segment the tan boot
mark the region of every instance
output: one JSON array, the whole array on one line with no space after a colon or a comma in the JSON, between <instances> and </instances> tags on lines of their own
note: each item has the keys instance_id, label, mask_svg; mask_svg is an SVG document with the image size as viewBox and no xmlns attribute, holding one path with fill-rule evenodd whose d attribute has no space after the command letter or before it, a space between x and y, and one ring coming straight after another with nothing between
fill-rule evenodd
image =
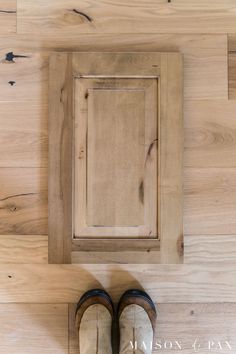
<instances>
[{"instance_id":1,"label":"tan boot","mask_svg":"<svg viewBox=\"0 0 236 354\"><path fill-rule=\"evenodd\" d=\"M84 294L80 300L77 306L76 317L76 323L78 327L79 335L79 342L80 354L112 354L112 345L111 338L112 324L114 317L114 313L113 304L111 299L108 294L104 291L99 289L94 289Z\"/></svg>"},{"instance_id":2,"label":"tan boot","mask_svg":"<svg viewBox=\"0 0 236 354\"><path fill-rule=\"evenodd\" d=\"M155 306L151 299L145 292L138 290L127 290L121 298L118 307L118 314L120 333L120 354L151 354L152 352L154 331L155 327L156 319L156 311Z\"/></svg>"}]
</instances>

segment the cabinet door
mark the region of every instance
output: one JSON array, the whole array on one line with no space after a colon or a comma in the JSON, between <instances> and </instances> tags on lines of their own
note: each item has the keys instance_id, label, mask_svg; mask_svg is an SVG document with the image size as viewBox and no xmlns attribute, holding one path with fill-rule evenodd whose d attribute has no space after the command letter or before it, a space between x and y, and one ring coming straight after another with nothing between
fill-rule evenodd
<instances>
[{"instance_id":1,"label":"cabinet door","mask_svg":"<svg viewBox=\"0 0 236 354\"><path fill-rule=\"evenodd\" d=\"M80 53L52 53L50 61L49 145L49 263L92 262L110 263L114 262L151 263L181 263L183 254L182 192L182 56L178 53Z\"/></svg>"},{"instance_id":2,"label":"cabinet door","mask_svg":"<svg viewBox=\"0 0 236 354\"><path fill-rule=\"evenodd\" d=\"M157 79L121 79L117 78L109 79L90 79L83 78L75 80L75 120L74 139L75 143L74 166L74 231L75 237L109 238L114 237L136 238L138 237L157 238L157 208L158 158L157 154L158 142L158 110Z\"/></svg>"}]
</instances>

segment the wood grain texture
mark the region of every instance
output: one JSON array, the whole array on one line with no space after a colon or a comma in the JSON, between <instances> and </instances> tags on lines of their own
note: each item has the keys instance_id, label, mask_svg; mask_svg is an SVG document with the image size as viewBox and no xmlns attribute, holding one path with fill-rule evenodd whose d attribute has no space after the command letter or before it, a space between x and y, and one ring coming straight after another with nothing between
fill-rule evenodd
<instances>
[{"instance_id":1,"label":"wood grain texture","mask_svg":"<svg viewBox=\"0 0 236 354\"><path fill-rule=\"evenodd\" d=\"M202 354L207 354L211 351L217 353L220 349L220 345L222 345L222 352L229 354L236 346L235 332L236 314L236 305L227 303L223 304L215 303L217 304L162 304L156 303L158 313L156 329L154 337L153 353L163 352L169 354L177 354L180 352L186 354L193 354L199 351ZM69 304L69 354L77 354L79 347L78 331L76 330L75 317L76 304Z\"/></svg>"},{"instance_id":2,"label":"wood grain texture","mask_svg":"<svg viewBox=\"0 0 236 354\"><path fill-rule=\"evenodd\" d=\"M220 235L224 234L233 235L236 233L236 211L235 207L236 199L236 172L235 168L186 168L184 172L184 234L189 235Z\"/></svg>"},{"instance_id":3,"label":"wood grain texture","mask_svg":"<svg viewBox=\"0 0 236 354\"><path fill-rule=\"evenodd\" d=\"M74 207L74 234L76 238L90 237L97 238L125 237L134 238L157 238L157 203L158 197L157 193L158 145L157 139L158 129L158 100L157 79L136 79L107 79L75 79L75 149L74 186L75 190ZM129 63L130 56L127 52L127 58L125 62ZM113 113L110 109L110 102L113 102Z\"/></svg>"},{"instance_id":4,"label":"wood grain texture","mask_svg":"<svg viewBox=\"0 0 236 354\"><path fill-rule=\"evenodd\" d=\"M78 264L78 263L95 264L131 264L129 263L138 264L161 264L160 251L137 251L131 250L133 251L123 251L109 252L105 251L101 252L94 252L88 251L84 252L80 251L71 251L71 263Z\"/></svg>"},{"instance_id":5,"label":"wood grain texture","mask_svg":"<svg viewBox=\"0 0 236 354\"><path fill-rule=\"evenodd\" d=\"M16 0L0 0L0 31L1 35L5 34L9 34L16 33L16 25L17 13L16 15L17 9L17 5Z\"/></svg>"},{"instance_id":6,"label":"wood grain texture","mask_svg":"<svg viewBox=\"0 0 236 354\"><path fill-rule=\"evenodd\" d=\"M72 86L73 88L72 71L72 58L70 54L60 54L55 53L51 56L50 63L50 74L49 83L50 87L49 112L49 171L49 191L48 195L49 201L49 263L70 263L70 251L72 236L72 144L73 134L72 130L73 124L72 109L73 95Z\"/></svg>"},{"instance_id":7,"label":"wood grain texture","mask_svg":"<svg viewBox=\"0 0 236 354\"><path fill-rule=\"evenodd\" d=\"M229 94L229 98L232 99L236 99L236 34L231 34L233 35L228 35L228 76Z\"/></svg>"},{"instance_id":8,"label":"wood grain texture","mask_svg":"<svg viewBox=\"0 0 236 354\"><path fill-rule=\"evenodd\" d=\"M78 180L85 179L85 168L81 169L75 163L75 168L78 174L72 175L73 158L73 120L72 116L73 88L73 77L79 80L90 79L94 77L109 77L110 82L112 77L121 78L148 77L160 79L160 104L158 119L158 124L160 128L158 132L158 167L159 171L158 188L158 233L161 239L161 263L181 263L183 251L182 238L183 231L182 220L182 165L183 131L182 123L183 119L182 99L183 93L183 75L182 56L178 53L107 53L94 53L77 52L72 54L64 53L53 53L50 63L50 92L49 149L49 261L56 263L69 263L72 237L83 235L83 233L77 233L77 228L73 229L72 225L73 219L77 220L82 214L82 222L86 225L84 211L85 202L84 193L82 200L82 213L78 213L78 208L72 209L72 203L79 204L76 197L72 198L74 177ZM87 135L83 133L83 137L79 142L79 147L75 151L77 160L85 160L85 156ZM155 129L145 130L151 147L156 139ZM153 108L153 103L156 98L156 90L152 90L151 97L147 96L147 109ZM81 98L81 106L76 105L75 115L81 111L86 111L86 106L82 104L85 100ZM88 189L83 183L81 189L75 188L75 194L84 192ZM109 236L102 229L102 238ZM103 85L97 89L104 90L103 81L99 81ZM81 121L75 121L76 125L81 127ZM77 131L81 133L86 128ZM155 171L150 172L155 177ZM79 93L76 97L81 97Z\"/></svg>"},{"instance_id":9,"label":"wood grain texture","mask_svg":"<svg viewBox=\"0 0 236 354\"><path fill-rule=\"evenodd\" d=\"M48 114L47 109L47 105L39 102L33 102L30 104L23 102L10 101L12 102L0 102L0 123L1 127L0 136L1 143L0 150L0 167L47 167L48 143L48 139L47 118Z\"/></svg>"},{"instance_id":10,"label":"wood grain texture","mask_svg":"<svg viewBox=\"0 0 236 354\"><path fill-rule=\"evenodd\" d=\"M123 292L129 288L143 288L148 292L155 302L162 303L174 302L197 303L212 302L236 302L236 269L235 265L221 267L217 267L213 265L172 265L148 265L146 264L137 266L137 264L121 265L44 265L42 264L36 265L3 264L0 268L0 280L1 284L0 295L0 303L18 302L31 303L76 303L82 294L87 290L97 287L101 287L107 290L116 302Z\"/></svg>"},{"instance_id":11,"label":"wood grain texture","mask_svg":"<svg viewBox=\"0 0 236 354\"><path fill-rule=\"evenodd\" d=\"M48 55L45 51L40 52L36 52L29 48L25 48L26 44L22 47L18 47L14 45L11 46L11 40L6 44L6 40L1 42L0 51L0 90L1 94L0 101L25 101L30 102L34 101L42 103L47 102L48 92Z\"/></svg>"},{"instance_id":12,"label":"wood grain texture","mask_svg":"<svg viewBox=\"0 0 236 354\"><path fill-rule=\"evenodd\" d=\"M184 56L184 94L185 98L198 99L228 99L227 44L227 35L213 35L201 34L197 35L179 34L83 34L79 33L75 36L71 36L66 37L62 36L56 38L46 35L42 38L37 34L38 41L31 35L21 35L13 36L6 38L1 36L1 60L5 61L6 54L13 51L14 55L26 55L28 58L14 58L17 66L11 65L7 65L0 66L1 76L2 99L11 100L14 92L14 97L18 97L25 100L34 97L47 99L47 84L48 50L53 51L57 50L72 51L126 51L149 51L172 52L180 51ZM7 82L14 79L16 83L12 88ZM31 94L29 97L29 91L26 87L30 87Z\"/></svg>"},{"instance_id":13,"label":"wood grain texture","mask_svg":"<svg viewBox=\"0 0 236 354\"><path fill-rule=\"evenodd\" d=\"M229 99L235 100L236 98L236 52L231 52L229 53L228 66L229 74L228 78L229 86Z\"/></svg>"},{"instance_id":14,"label":"wood grain texture","mask_svg":"<svg viewBox=\"0 0 236 354\"><path fill-rule=\"evenodd\" d=\"M18 33L29 33L30 31L36 34L44 32L51 36L81 33L133 33L137 32L156 33L235 33L235 4L234 0L217 1L207 0L199 0L196 4L195 0L174 0L170 2L165 0L149 1L148 4L143 0L136 0L132 2L132 6L118 0L100 1L91 0L89 3L85 0L81 1L79 5L75 0L52 2L45 0L38 1L32 5L31 0L18 0L18 12L17 16L18 24Z\"/></svg>"},{"instance_id":15,"label":"wood grain texture","mask_svg":"<svg viewBox=\"0 0 236 354\"><path fill-rule=\"evenodd\" d=\"M171 53L167 54L162 54L161 66L160 89L160 97L161 95L160 106L159 129L158 138L160 143L159 147L160 151L159 153L158 194L159 201L158 208L158 231L160 236L161 246L160 250L161 254L161 263L181 263L183 254L183 204L182 195L183 165L182 161L183 155L183 84L182 80L183 74L182 57L178 54Z\"/></svg>"},{"instance_id":16,"label":"wood grain texture","mask_svg":"<svg viewBox=\"0 0 236 354\"><path fill-rule=\"evenodd\" d=\"M210 168L215 167L219 168L230 167L236 167L236 122L235 118L236 106L236 102L227 100L202 100L198 101L194 100L186 100L184 104L184 134L185 138L184 143L185 147L184 152L184 167L203 168Z\"/></svg>"},{"instance_id":17,"label":"wood grain texture","mask_svg":"<svg viewBox=\"0 0 236 354\"><path fill-rule=\"evenodd\" d=\"M185 245L184 262L186 264L206 264L204 263L213 264L216 266L222 265L222 268L225 264L229 264L236 265L236 235L186 235L184 245Z\"/></svg>"},{"instance_id":18,"label":"wood grain texture","mask_svg":"<svg viewBox=\"0 0 236 354\"><path fill-rule=\"evenodd\" d=\"M0 168L1 193L0 194L0 234L21 234L25 235L28 234L32 235L37 234L42 235L47 234L47 169L27 168Z\"/></svg>"},{"instance_id":19,"label":"wood grain texture","mask_svg":"<svg viewBox=\"0 0 236 354\"><path fill-rule=\"evenodd\" d=\"M47 263L48 259L48 237L43 235L0 235L0 263L4 263L6 264L11 263L28 264L33 263L31 264L38 263Z\"/></svg>"},{"instance_id":20,"label":"wood grain texture","mask_svg":"<svg viewBox=\"0 0 236 354\"><path fill-rule=\"evenodd\" d=\"M68 353L68 305L40 304L0 304L0 312L1 334L0 351L1 353L22 354L50 354L63 354Z\"/></svg>"}]
</instances>

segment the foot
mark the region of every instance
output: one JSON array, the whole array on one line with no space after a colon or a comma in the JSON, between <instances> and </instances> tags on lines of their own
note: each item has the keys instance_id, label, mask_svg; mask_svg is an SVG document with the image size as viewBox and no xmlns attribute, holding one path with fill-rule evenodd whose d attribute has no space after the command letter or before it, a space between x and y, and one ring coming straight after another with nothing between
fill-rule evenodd
<instances>
[{"instance_id":1,"label":"foot","mask_svg":"<svg viewBox=\"0 0 236 354\"><path fill-rule=\"evenodd\" d=\"M109 295L104 291L99 289L95 289L85 293L81 298L77 306L76 317L76 323L78 328L79 334L79 340L80 354L112 354L111 334L114 315L113 303Z\"/></svg>"},{"instance_id":2,"label":"foot","mask_svg":"<svg viewBox=\"0 0 236 354\"><path fill-rule=\"evenodd\" d=\"M152 354L153 339L156 320L156 311L155 306L153 302L149 296L144 292L136 289L126 291L121 298L118 307L118 314L120 333L120 354Z\"/></svg>"}]
</instances>

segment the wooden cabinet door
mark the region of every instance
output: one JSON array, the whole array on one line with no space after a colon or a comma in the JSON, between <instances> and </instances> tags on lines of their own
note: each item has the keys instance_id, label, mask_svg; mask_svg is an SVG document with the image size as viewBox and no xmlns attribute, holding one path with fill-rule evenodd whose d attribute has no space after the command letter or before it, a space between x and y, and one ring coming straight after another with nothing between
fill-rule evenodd
<instances>
[{"instance_id":1,"label":"wooden cabinet door","mask_svg":"<svg viewBox=\"0 0 236 354\"><path fill-rule=\"evenodd\" d=\"M168 54L158 53L57 53L52 56L50 64L50 122L49 203L49 259L53 262L70 262L73 253L73 259L80 260L81 252L97 255L105 252L112 259L117 259L117 253L120 253L119 261L125 252L136 252L137 260L143 259L155 263L180 262L182 255L181 167L182 155L182 68L180 55L175 53Z\"/></svg>"},{"instance_id":2,"label":"wooden cabinet door","mask_svg":"<svg viewBox=\"0 0 236 354\"><path fill-rule=\"evenodd\" d=\"M158 238L157 224L158 215L157 210L158 200L157 196L158 158L157 154L158 140L158 92L157 79L127 78L109 78L87 79L75 79L75 118L74 139L75 143L74 166L74 237L79 238L87 237L94 238Z\"/></svg>"}]
</instances>

